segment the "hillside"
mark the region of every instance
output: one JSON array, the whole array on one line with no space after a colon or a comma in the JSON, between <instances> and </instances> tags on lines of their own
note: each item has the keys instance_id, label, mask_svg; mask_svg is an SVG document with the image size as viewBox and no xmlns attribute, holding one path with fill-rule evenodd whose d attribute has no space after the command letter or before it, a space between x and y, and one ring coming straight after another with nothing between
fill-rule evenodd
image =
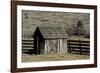
<instances>
[{"instance_id":1,"label":"hillside","mask_svg":"<svg viewBox=\"0 0 100 73\"><path fill-rule=\"evenodd\" d=\"M22 36L25 37L30 37L28 38L32 37L33 34L36 27L39 26L46 26L61 27L65 27L68 33L69 32L71 31L68 29L73 27L71 26L76 26L77 22L80 20L81 20L85 28L86 32L87 33L89 29L88 26L89 28L90 21L89 23L90 17L91 16L87 13L73 13L69 12L71 13L63 12L64 13L60 12L54 12L40 11L34 11L22 10Z\"/></svg>"}]
</instances>

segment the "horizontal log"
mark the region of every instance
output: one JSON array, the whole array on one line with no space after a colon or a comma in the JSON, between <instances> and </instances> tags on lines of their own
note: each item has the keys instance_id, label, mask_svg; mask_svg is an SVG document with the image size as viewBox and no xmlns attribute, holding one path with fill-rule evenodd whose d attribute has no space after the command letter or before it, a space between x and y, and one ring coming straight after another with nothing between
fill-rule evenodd
<instances>
[{"instance_id":1,"label":"horizontal log","mask_svg":"<svg viewBox=\"0 0 100 73\"><path fill-rule=\"evenodd\" d=\"M86 41L76 40L66 40L69 42L77 42L86 43L90 43L90 41Z\"/></svg>"},{"instance_id":2,"label":"horizontal log","mask_svg":"<svg viewBox=\"0 0 100 73\"><path fill-rule=\"evenodd\" d=\"M22 50L26 50L33 49L35 48L31 48L23 47Z\"/></svg>"},{"instance_id":3,"label":"horizontal log","mask_svg":"<svg viewBox=\"0 0 100 73\"><path fill-rule=\"evenodd\" d=\"M90 44L84 43L86 44L82 43L81 44L79 43L68 43L68 45L79 45L86 46L90 46Z\"/></svg>"},{"instance_id":4,"label":"horizontal log","mask_svg":"<svg viewBox=\"0 0 100 73\"><path fill-rule=\"evenodd\" d=\"M78 50L73 49L69 51L71 51L74 52L72 51L80 52L80 50L79 50ZM89 50L81 50L82 53L83 52L89 52Z\"/></svg>"},{"instance_id":5,"label":"horizontal log","mask_svg":"<svg viewBox=\"0 0 100 73\"><path fill-rule=\"evenodd\" d=\"M81 49L79 48L84 49L90 49L90 47L84 47L72 46L68 46L68 48L72 48L75 49L73 48Z\"/></svg>"}]
</instances>

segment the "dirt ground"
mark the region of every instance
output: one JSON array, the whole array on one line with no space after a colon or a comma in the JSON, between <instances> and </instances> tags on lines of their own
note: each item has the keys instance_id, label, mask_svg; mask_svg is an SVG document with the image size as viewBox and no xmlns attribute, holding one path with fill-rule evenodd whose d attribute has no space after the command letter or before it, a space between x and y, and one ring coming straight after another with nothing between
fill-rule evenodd
<instances>
[{"instance_id":1,"label":"dirt ground","mask_svg":"<svg viewBox=\"0 0 100 73\"><path fill-rule=\"evenodd\" d=\"M49 55L33 55L35 54L31 55L23 53L22 56L22 62L35 62L39 61L37 62L44 61L57 61L70 60L83 60L91 58L88 56L90 55L81 55L71 54L61 55L57 54Z\"/></svg>"}]
</instances>

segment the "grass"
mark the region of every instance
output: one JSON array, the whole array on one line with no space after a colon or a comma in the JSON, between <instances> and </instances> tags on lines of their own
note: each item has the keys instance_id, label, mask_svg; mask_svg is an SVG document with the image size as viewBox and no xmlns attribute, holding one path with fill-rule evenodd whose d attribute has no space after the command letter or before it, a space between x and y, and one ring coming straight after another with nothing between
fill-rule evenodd
<instances>
[{"instance_id":1,"label":"grass","mask_svg":"<svg viewBox=\"0 0 100 73\"><path fill-rule=\"evenodd\" d=\"M59 54L47 55L37 55L31 54L33 55L25 54L23 52L22 57L22 62L34 62L47 61L57 61L70 60L83 60L91 58L88 56L90 55L83 55L69 54L65 54L67 55L61 54L63 55Z\"/></svg>"}]
</instances>

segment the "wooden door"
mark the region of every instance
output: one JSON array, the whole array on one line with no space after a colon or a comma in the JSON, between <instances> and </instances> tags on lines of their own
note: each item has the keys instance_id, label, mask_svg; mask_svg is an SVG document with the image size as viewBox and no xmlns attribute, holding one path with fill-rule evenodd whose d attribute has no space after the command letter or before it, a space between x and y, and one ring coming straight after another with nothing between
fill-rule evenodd
<instances>
[{"instance_id":1,"label":"wooden door","mask_svg":"<svg viewBox=\"0 0 100 73\"><path fill-rule=\"evenodd\" d=\"M38 36L37 35L36 42L36 50L37 54L40 54L40 41Z\"/></svg>"}]
</instances>

